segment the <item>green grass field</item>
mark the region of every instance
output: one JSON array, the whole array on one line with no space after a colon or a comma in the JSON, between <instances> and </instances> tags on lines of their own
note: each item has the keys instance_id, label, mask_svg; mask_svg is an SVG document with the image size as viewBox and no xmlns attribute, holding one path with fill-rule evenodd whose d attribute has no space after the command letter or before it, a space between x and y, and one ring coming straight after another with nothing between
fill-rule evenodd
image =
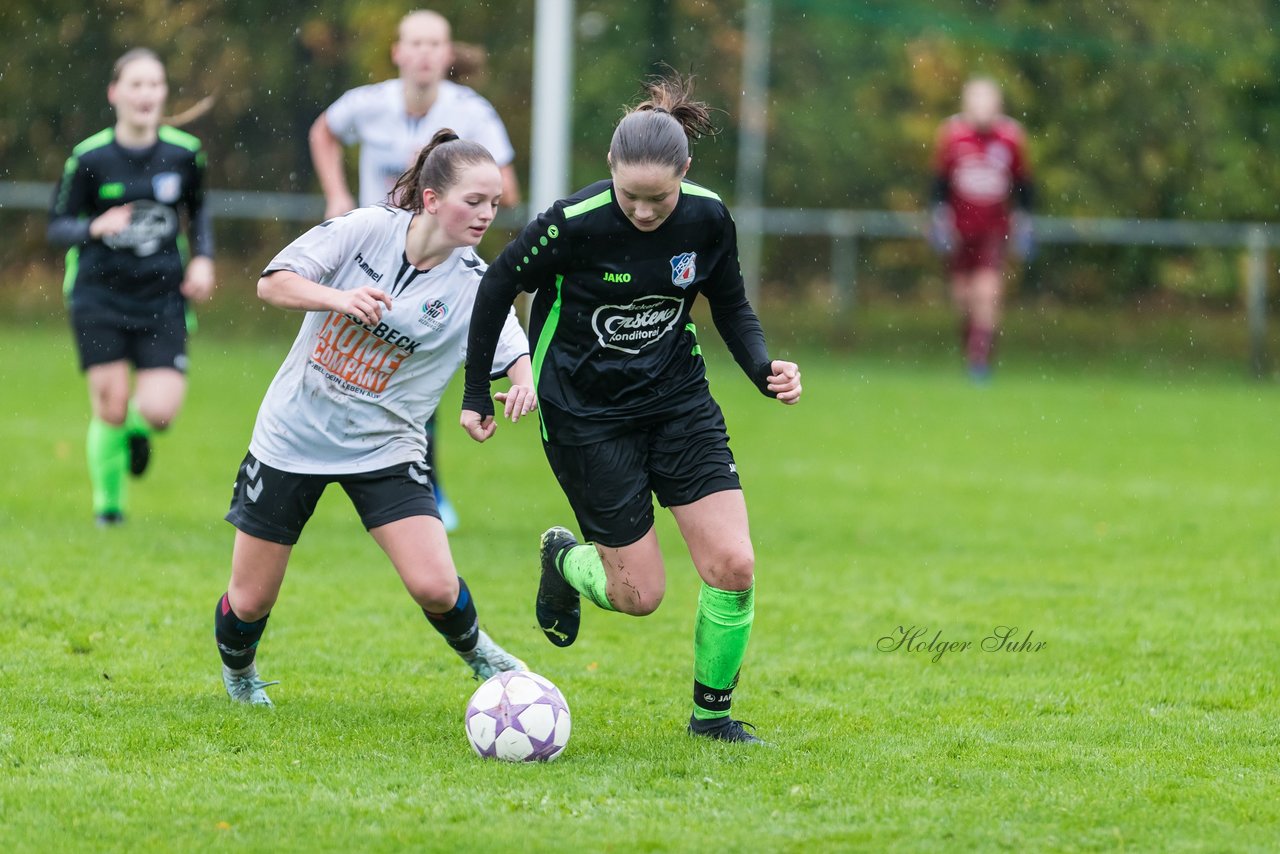
<instances>
[{"instance_id":1,"label":"green grass field","mask_svg":"<svg viewBox=\"0 0 1280 854\"><path fill-rule=\"evenodd\" d=\"M483 448L450 428L442 451L447 483L465 521L451 543L490 633L563 688L574 714L574 736L563 758L547 766L510 766L474 758L461 728L473 681L429 628L337 489L329 493L298 548L258 658L278 707L266 710L230 706L219 681L211 614L228 575L232 528L221 520L260 398L289 342L196 338L191 398L177 429L158 442L154 468L135 489L129 525L104 532L90 525L82 449L87 402L60 319L41 328L0 330L5 482L0 507L0 832L5 850L607 850L988 850L1267 851L1280 843L1280 693L1277 688L1280 455L1276 449L1277 389L1217 372L1159 376L1087 370L1014 352L993 386L972 387L949 360L897 364L891 356L801 357L807 397L789 410L756 396L712 336L705 346L746 486L758 556L758 621L734 708L776 747L752 750L691 741L682 730L688 714L696 578L668 516L659 515L670 571L665 605L644 621L592 611L574 648L554 650L533 626L537 536L549 524L572 522L539 449L533 423L505 427ZM902 627L974 646L944 653L880 649ZM980 643L1002 625L1045 645L1038 651L983 651Z\"/></svg>"}]
</instances>

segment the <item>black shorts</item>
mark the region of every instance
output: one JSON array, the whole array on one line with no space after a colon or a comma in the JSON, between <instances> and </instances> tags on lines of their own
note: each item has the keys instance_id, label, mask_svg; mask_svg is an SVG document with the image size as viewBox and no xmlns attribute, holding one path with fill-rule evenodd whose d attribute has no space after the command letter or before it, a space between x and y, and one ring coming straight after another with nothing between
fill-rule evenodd
<instances>
[{"instance_id":1,"label":"black shorts","mask_svg":"<svg viewBox=\"0 0 1280 854\"><path fill-rule=\"evenodd\" d=\"M105 305L72 305L70 319L82 371L98 365L127 359L136 369L171 368L185 373L187 366L186 346L187 334L185 307L181 298L159 302L154 309L125 311Z\"/></svg>"},{"instance_id":2,"label":"black shorts","mask_svg":"<svg viewBox=\"0 0 1280 854\"><path fill-rule=\"evenodd\" d=\"M258 538L286 545L295 545L327 485L335 482L341 485L355 507L367 530L409 517L424 515L439 518L433 491L428 480L426 465L420 462L403 463L367 473L351 474L301 474L282 471L266 465L248 453L241 465L233 489L233 495L226 519L242 532Z\"/></svg>"},{"instance_id":3,"label":"black shorts","mask_svg":"<svg viewBox=\"0 0 1280 854\"><path fill-rule=\"evenodd\" d=\"M716 492L741 488L722 413L714 400L707 398L697 409L673 419L593 444L575 446L544 443L544 449L551 467L574 512L585 540L616 549L636 542L644 536L654 523L653 496L665 507L686 505Z\"/></svg>"}]
</instances>

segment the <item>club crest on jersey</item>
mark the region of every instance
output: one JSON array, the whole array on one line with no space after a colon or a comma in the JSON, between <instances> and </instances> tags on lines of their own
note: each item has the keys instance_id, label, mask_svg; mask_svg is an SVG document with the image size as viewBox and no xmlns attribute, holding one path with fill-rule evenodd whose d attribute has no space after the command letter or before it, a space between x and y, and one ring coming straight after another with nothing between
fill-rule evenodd
<instances>
[{"instance_id":1,"label":"club crest on jersey","mask_svg":"<svg viewBox=\"0 0 1280 854\"><path fill-rule=\"evenodd\" d=\"M173 204L180 198L182 187L181 174L174 172L163 172L152 176L152 185L154 198L159 202L165 204Z\"/></svg>"},{"instance_id":2,"label":"club crest on jersey","mask_svg":"<svg viewBox=\"0 0 1280 854\"><path fill-rule=\"evenodd\" d=\"M445 320L449 312L449 308L446 303L438 299L431 299L422 304L422 313L418 322L433 331L439 331L445 324Z\"/></svg>"},{"instance_id":3,"label":"club crest on jersey","mask_svg":"<svg viewBox=\"0 0 1280 854\"><path fill-rule=\"evenodd\" d=\"M670 259L672 270L672 283L678 287L685 288L692 284L696 277L696 252L678 254Z\"/></svg>"}]
</instances>

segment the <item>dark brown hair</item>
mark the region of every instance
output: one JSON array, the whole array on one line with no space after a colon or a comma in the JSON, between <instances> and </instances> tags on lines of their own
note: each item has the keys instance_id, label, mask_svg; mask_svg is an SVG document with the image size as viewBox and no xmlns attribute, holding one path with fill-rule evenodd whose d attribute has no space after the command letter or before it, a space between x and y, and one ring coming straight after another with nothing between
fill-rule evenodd
<instances>
[{"instance_id":1,"label":"dark brown hair","mask_svg":"<svg viewBox=\"0 0 1280 854\"><path fill-rule=\"evenodd\" d=\"M160 64L163 69L164 63L156 52L146 47L138 47L130 50L121 55L114 63L110 82L114 84L118 81L125 67L137 59L150 59Z\"/></svg>"},{"instance_id":2,"label":"dark brown hair","mask_svg":"<svg viewBox=\"0 0 1280 854\"><path fill-rule=\"evenodd\" d=\"M714 135L720 131L711 121L711 106L692 98L692 78L673 73L667 76L653 77L645 83L647 98L629 109L614 131L609 150L609 162L613 168L621 164L646 164L669 165L676 171L682 171L689 157L689 141L705 136Z\"/></svg>"},{"instance_id":3,"label":"dark brown hair","mask_svg":"<svg viewBox=\"0 0 1280 854\"><path fill-rule=\"evenodd\" d=\"M394 206L417 213L423 210L423 191L429 188L442 195L456 184L464 167L484 163L496 163L492 155L483 145L467 140L463 140L452 130L446 128L436 132L430 141L420 152L414 164L398 178L390 194Z\"/></svg>"}]
</instances>

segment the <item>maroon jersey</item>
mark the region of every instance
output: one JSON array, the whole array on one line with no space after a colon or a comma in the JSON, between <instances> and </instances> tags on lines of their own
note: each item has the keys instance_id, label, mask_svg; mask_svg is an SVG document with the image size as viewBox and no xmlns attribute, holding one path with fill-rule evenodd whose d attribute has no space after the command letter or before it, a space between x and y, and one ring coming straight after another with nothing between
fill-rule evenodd
<instances>
[{"instance_id":1,"label":"maroon jersey","mask_svg":"<svg viewBox=\"0 0 1280 854\"><path fill-rule=\"evenodd\" d=\"M1012 119L1001 117L987 130L981 132L959 116L953 116L941 125L935 156L935 171L946 187L946 200L954 212L956 230L963 239L998 235L1003 237L1008 234L1010 201L1015 185L1029 181L1029 169L1026 158L1024 134L1020 125Z\"/></svg>"}]
</instances>

